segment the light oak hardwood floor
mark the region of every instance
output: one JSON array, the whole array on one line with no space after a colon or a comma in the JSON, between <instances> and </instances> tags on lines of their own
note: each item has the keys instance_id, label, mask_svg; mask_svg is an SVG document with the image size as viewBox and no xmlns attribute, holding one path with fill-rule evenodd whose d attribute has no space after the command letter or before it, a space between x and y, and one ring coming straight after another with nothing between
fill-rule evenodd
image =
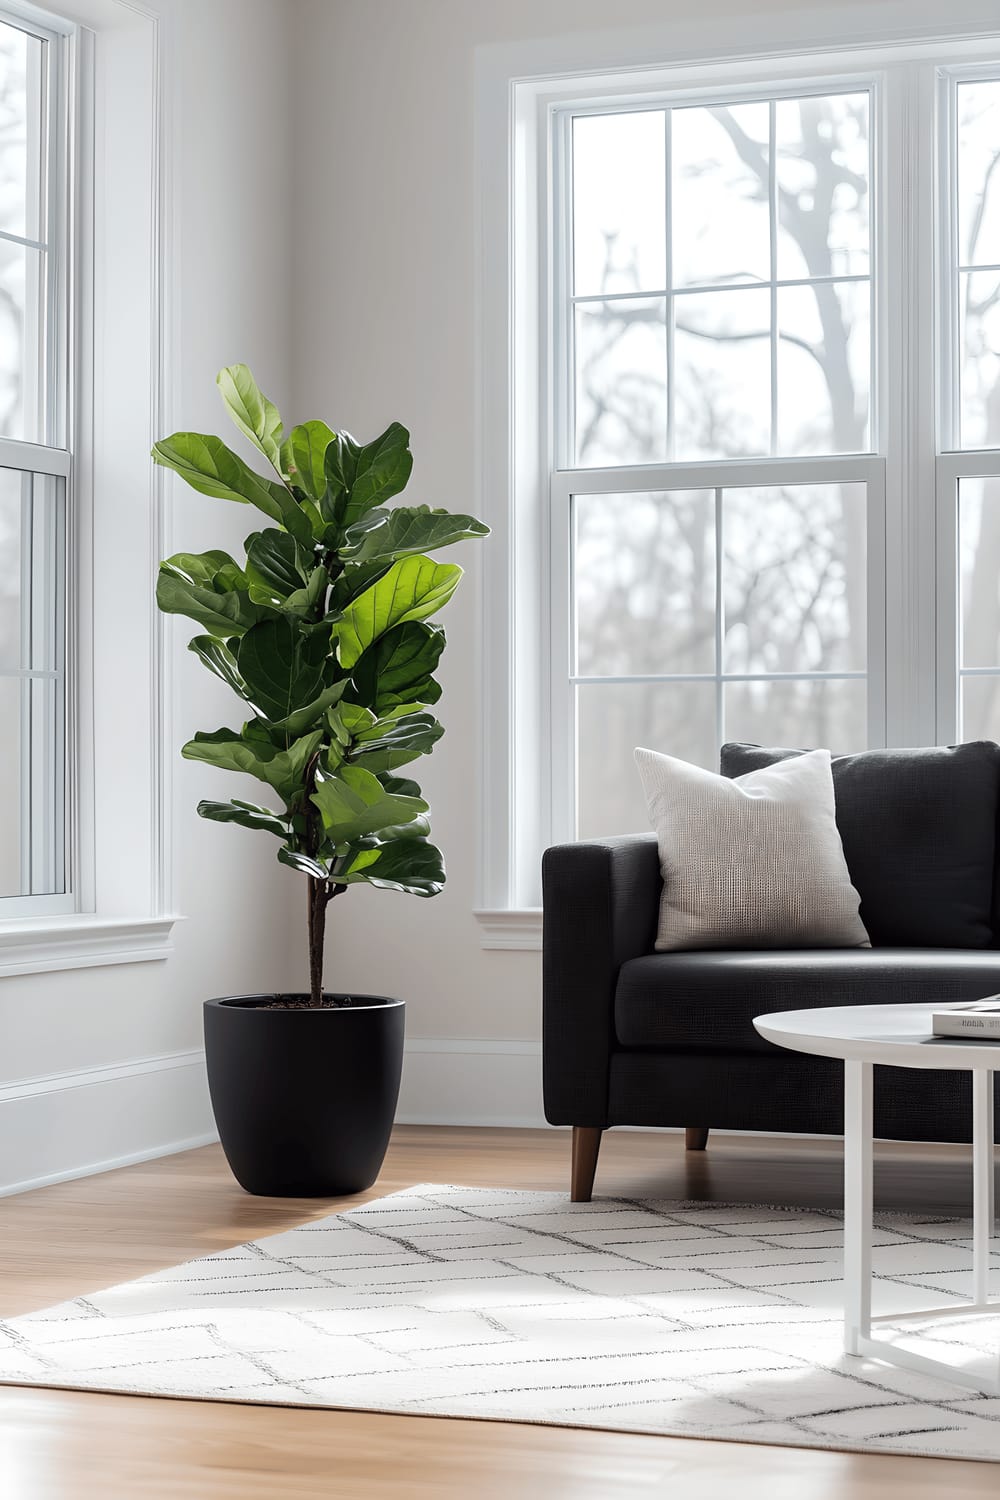
<instances>
[{"instance_id":1,"label":"light oak hardwood floor","mask_svg":"<svg viewBox=\"0 0 1000 1500\"><path fill-rule=\"evenodd\" d=\"M675 1500L910 1500L985 1500L998 1494L996 1465L775 1448L536 1426L0 1388L0 1495L3 1500L297 1500L609 1500L668 1495ZM335 1211L346 1201L252 1199L234 1184L218 1147L208 1148L0 1200L0 1316L15 1315ZM602 1148L594 1195L662 1196L838 1206L842 1159L835 1143L712 1136L707 1153L684 1153L682 1136L608 1132ZM373 1197L424 1181L568 1190L569 1139L565 1132L399 1127ZM951 1212L969 1210L968 1150L957 1147L916 1147L880 1146L875 1190L881 1205Z\"/></svg>"}]
</instances>

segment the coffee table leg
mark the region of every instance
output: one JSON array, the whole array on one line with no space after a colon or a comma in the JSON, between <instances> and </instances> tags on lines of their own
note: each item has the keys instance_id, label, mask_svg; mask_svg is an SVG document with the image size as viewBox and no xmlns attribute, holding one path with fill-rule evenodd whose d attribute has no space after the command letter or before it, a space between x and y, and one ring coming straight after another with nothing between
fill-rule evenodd
<instances>
[{"instance_id":1,"label":"coffee table leg","mask_svg":"<svg viewBox=\"0 0 1000 1500\"><path fill-rule=\"evenodd\" d=\"M994 1100L992 1071L977 1069L972 1072L973 1096L973 1301L981 1305L989 1299L990 1243L994 1226Z\"/></svg>"},{"instance_id":2,"label":"coffee table leg","mask_svg":"<svg viewBox=\"0 0 1000 1500\"><path fill-rule=\"evenodd\" d=\"M846 1060L844 1100L845 1164L844 1183L844 1257L845 1349L850 1354L861 1354L860 1340L871 1338L871 1254L873 1195L873 1150L872 1063Z\"/></svg>"}]
</instances>

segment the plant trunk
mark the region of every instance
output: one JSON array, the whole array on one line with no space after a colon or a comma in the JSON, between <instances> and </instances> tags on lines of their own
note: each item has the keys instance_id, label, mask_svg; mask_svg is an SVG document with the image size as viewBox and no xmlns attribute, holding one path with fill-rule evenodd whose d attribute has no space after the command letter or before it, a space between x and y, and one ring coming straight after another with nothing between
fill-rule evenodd
<instances>
[{"instance_id":1,"label":"plant trunk","mask_svg":"<svg viewBox=\"0 0 1000 1500\"><path fill-rule=\"evenodd\" d=\"M324 946L327 907L330 901L346 889L346 885L331 882L308 876L308 924L309 946L310 1006L315 1008L322 1007Z\"/></svg>"}]
</instances>

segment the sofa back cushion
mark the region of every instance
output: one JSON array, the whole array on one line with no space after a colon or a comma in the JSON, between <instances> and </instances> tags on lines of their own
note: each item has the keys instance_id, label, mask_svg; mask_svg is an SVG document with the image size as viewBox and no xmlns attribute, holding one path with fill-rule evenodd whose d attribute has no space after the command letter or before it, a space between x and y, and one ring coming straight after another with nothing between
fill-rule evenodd
<instances>
[{"instance_id":1,"label":"sofa back cushion","mask_svg":"<svg viewBox=\"0 0 1000 1500\"><path fill-rule=\"evenodd\" d=\"M832 764L837 822L852 883L861 896L860 914L874 946L987 948L994 943L994 881L998 795L1000 788L1000 745L983 741L950 747L874 750L834 757ZM732 777L806 752L801 750L729 743L721 749L721 774Z\"/></svg>"}]
</instances>

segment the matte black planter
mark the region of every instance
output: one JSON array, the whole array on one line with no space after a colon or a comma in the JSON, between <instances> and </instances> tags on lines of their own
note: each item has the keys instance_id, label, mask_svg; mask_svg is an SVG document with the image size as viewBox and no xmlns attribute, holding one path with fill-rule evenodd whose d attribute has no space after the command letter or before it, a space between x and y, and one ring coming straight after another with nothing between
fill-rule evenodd
<instances>
[{"instance_id":1,"label":"matte black planter","mask_svg":"<svg viewBox=\"0 0 1000 1500\"><path fill-rule=\"evenodd\" d=\"M352 995L349 1003L320 1008L266 1008L274 1000L302 1001L306 996L262 994L207 1000L204 1009L207 1068L212 1105L226 1157L237 1181L250 1193L267 1196L336 1196L359 1192L371 1185L380 1171L393 1123L401 1075L405 1002L381 996Z\"/></svg>"}]
</instances>

